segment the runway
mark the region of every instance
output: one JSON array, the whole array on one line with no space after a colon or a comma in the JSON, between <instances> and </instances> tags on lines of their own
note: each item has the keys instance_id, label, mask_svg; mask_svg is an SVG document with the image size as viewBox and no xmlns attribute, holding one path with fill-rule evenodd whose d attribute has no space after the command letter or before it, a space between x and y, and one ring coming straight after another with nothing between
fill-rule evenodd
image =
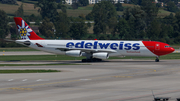
<instances>
[{"instance_id":1,"label":"runway","mask_svg":"<svg viewBox=\"0 0 180 101\"><path fill-rule=\"evenodd\" d=\"M5 50L4 52L0 52L0 56L7 55L53 55L53 53L49 53L42 51L8 51L6 52ZM173 53L180 53L180 49L176 49Z\"/></svg>"},{"instance_id":2,"label":"runway","mask_svg":"<svg viewBox=\"0 0 180 101\"><path fill-rule=\"evenodd\" d=\"M104 62L92 63L85 63L82 65L70 65L48 66L18 66L12 67L10 66L0 67L0 69L51 69L60 70L63 72L55 73L43 73L9 74L0 74L0 101L153 101L153 97L151 91L152 89L156 97L171 97L170 101L175 101L176 98L180 97L180 65L179 60L162 60L159 62L155 62L151 60L130 60L108 60ZM77 61L67 61L70 63L80 63Z\"/></svg>"}]
</instances>

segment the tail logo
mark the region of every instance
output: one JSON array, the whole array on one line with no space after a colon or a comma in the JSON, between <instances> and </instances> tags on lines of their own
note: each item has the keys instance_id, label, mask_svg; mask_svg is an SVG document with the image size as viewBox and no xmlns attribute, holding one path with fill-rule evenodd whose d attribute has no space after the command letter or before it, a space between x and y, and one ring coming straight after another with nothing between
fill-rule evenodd
<instances>
[{"instance_id":1,"label":"tail logo","mask_svg":"<svg viewBox=\"0 0 180 101\"><path fill-rule=\"evenodd\" d=\"M32 29L28 27L30 26L26 25L25 24L24 20L22 20L22 25L20 26L21 25L17 25L18 27L18 31L20 34L22 40L30 40L28 36L32 35L29 33L32 32Z\"/></svg>"}]
</instances>

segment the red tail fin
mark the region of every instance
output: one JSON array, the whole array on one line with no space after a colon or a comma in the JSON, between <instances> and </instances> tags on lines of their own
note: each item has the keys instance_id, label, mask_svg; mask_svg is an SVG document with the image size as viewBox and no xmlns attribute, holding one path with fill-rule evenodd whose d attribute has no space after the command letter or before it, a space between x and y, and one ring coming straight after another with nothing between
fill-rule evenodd
<instances>
[{"instance_id":1,"label":"red tail fin","mask_svg":"<svg viewBox=\"0 0 180 101\"><path fill-rule=\"evenodd\" d=\"M44 39L38 36L29 26L21 17L14 17L14 20L18 29L18 31L20 35L22 40L44 40Z\"/></svg>"}]
</instances>

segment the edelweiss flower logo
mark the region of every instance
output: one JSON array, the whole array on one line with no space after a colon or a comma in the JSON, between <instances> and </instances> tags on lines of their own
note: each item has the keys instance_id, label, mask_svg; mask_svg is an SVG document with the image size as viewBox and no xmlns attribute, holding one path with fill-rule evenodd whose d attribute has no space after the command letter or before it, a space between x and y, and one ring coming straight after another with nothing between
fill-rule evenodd
<instances>
[{"instance_id":1,"label":"edelweiss flower logo","mask_svg":"<svg viewBox=\"0 0 180 101\"><path fill-rule=\"evenodd\" d=\"M29 36L30 36L30 32L32 32L31 28L29 28L28 24L26 27L25 24L24 20L22 20L22 26L17 25L18 27L18 32L19 32L22 39L22 40L29 39L28 35Z\"/></svg>"}]
</instances>

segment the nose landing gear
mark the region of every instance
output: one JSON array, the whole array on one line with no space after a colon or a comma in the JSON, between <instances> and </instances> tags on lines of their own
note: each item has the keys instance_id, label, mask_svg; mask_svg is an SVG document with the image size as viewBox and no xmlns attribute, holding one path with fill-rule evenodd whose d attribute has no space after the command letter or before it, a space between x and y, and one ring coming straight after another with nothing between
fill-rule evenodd
<instances>
[{"instance_id":1,"label":"nose landing gear","mask_svg":"<svg viewBox=\"0 0 180 101\"><path fill-rule=\"evenodd\" d=\"M159 57L157 56L155 60L155 62L159 62Z\"/></svg>"}]
</instances>

